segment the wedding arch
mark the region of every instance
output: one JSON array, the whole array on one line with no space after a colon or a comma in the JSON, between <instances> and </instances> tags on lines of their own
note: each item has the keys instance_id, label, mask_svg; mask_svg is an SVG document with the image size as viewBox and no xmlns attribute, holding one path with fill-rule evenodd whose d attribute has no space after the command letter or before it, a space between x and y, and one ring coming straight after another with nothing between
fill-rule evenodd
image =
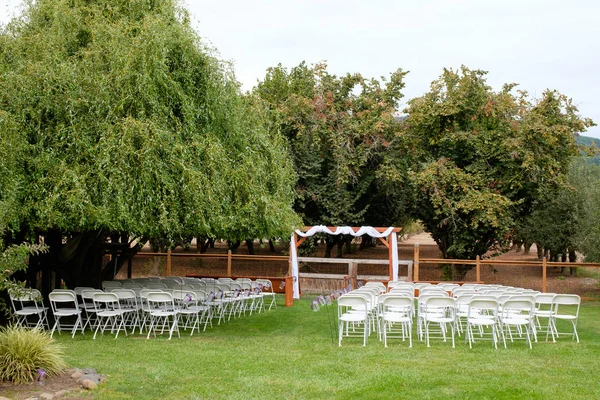
<instances>
[{"instance_id":1,"label":"wedding arch","mask_svg":"<svg viewBox=\"0 0 600 400\"><path fill-rule=\"evenodd\" d=\"M398 280L398 261L397 234L402 228L390 227L386 228L365 226L361 227L350 227L348 226L334 227L321 226L306 226L303 231L298 229L291 235L290 252L291 275L293 276L293 296L296 300L300 297L299 288L299 279L298 248L307 238L319 233L326 233L332 235L351 235L356 237L366 235L379 239L388 249L389 259L389 280Z\"/></svg>"}]
</instances>

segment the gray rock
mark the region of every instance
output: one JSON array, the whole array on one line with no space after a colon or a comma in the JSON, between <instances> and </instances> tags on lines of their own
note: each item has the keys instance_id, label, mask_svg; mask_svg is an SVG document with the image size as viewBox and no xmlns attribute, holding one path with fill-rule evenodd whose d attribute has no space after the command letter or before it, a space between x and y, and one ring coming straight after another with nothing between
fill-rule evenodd
<instances>
[{"instance_id":1,"label":"gray rock","mask_svg":"<svg viewBox=\"0 0 600 400\"><path fill-rule=\"evenodd\" d=\"M78 379L83 376L83 373L81 371L78 371L74 372L71 376L71 378L76 379Z\"/></svg>"},{"instance_id":2,"label":"gray rock","mask_svg":"<svg viewBox=\"0 0 600 400\"><path fill-rule=\"evenodd\" d=\"M94 382L88 379L84 379L81 384L83 388L87 389L88 390L93 390L97 388L97 384Z\"/></svg>"},{"instance_id":3,"label":"gray rock","mask_svg":"<svg viewBox=\"0 0 600 400\"><path fill-rule=\"evenodd\" d=\"M44 392L39 395L39 397L40 399L45 400L50 400L54 399L55 395L47 392Z\"/></svg>"},{"instance_id":4,"label":"gray rock","mask_svg":"<svg viewBox=\"0 0 600 400\"><path fill-rule=\"evenodd\" d=\"M61 390L54 393L54 398L60 398L67 394L70 391L68 390Z\"/></svg>"},{"instance_id":5,"label":"gray rock","mask_svg":"<svg viewBox=\"0 0 600 400\"><path fill-rule=\"evenodd\" d=\"M71 375L76 372L81 372L81 370L77 368L69 368L71 369L67 369L66 372L67 374Z\"/></svg>"},{"instance_id":6,"label":"gray rock","mask_svg":"<svg viewBox=\"0 0 600 400\"><path fill-rule=\"evenodd\" d=\"M81 372L84 374L97 374L97 370L96 369L88 368L84 368L86 369L81 369Z\"/></svg>"},{"instance_id":7,"label":"gray rock","mask_svg":"<svg viewBox=\"0 0 600 400\"><path fill-rule=\"evenodd\" d=\"M91 374L87 375L83 375L78 379L78 383L82 383L83 380L87 379L92 381L96 383L97 384L99 384L104 381L103 377L99 374Z\"/></svg>"},{"instance_id":8,"label":"gray rock","mask_svg":"<svg viewBox=\"0 0 600 400\"><path fill-rule=\"evenodd\" d=\"M12 399L2 396L0 396L0 400L10 400Z\"/></svg>"}]
</instances>

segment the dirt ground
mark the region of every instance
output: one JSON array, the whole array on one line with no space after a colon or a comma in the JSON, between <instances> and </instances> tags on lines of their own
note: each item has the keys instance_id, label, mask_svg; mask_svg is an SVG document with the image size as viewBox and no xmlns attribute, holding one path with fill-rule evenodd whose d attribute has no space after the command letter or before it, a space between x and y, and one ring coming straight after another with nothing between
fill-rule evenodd
<instances>
[{"instance_id":1,"label":"dirt ground","mask_svg":"<svg viewBox=\"0 0 600 400\"><path fill-rule=\"evenodd\" d=\"M92 397L83 397L84 390L68 373L53 377L44 377L42 382L35 381L27 384L15 385L4 382L0 382L0 395L15 400L27 399L32 397L39 398L42 393L47 393L55 395L57 392L66 391L63 396L55 396L55 398L67 398L71 400L89 399Z\"/></svg>"},{"instance_id":2,"label":"dirt ground","mask_svg":"<svg viewBox=\"0 0 600 400\"><path fill-rule=\"evenodd\" d=\"M548 268L547 279L547 291L559 293L575 293L585 297L600 297L600 268L580 268L576 276L571 276L568 270L563 271L559 268ZM542 290L542 274L541 267L532 267L511 265L499 266L481 265L481 279L486 283L495 283ZM208 275L226 275L228 261L224 258L192 258L172 257L172 274L182 276L189 274ZM253 261L232 259L232 274L240 276L285 276L288 270L288 260ZM431 258L440 258L441 254L436 244L426 232L401 241L398 246L400 260L413 260L415 242L420 244L420 259ZM146 276L158 271L158 275L165 275L165 258L135 256L133 264L133 276ZM343 258L388 260L387 248L380 243L376 246L360 250L358 242L352 244L350 255L344 252ZM300 272L347 274L347 264L310 263L301 265ZM444 281L443 269L438 265L420 263L420 280ZM522 261L538 261L535 245L528 253L512 251L493 258L494 259ZM276 243L276 253L270 253L268 243L255 243L255 252L259 255L268 255L289 256L289 243ZM388 275L388 265L383 265L358 264L358 275ZM226 242L217 242L214 249L209 249L206 254L227 254ZM320 243L312 257L324 257L326 245ZM196 253L195 244L190 250L176 248L173 253ZM475 269L471 269L465 277L464 281L475 281ZM117 279L126 279L126 267L118 273ZM236 254L248 254L246 246L240 246ZM407 275L406 267L400 267L400 276ZM333 249L332 258L337 255L337 249ZM155 262L158 268L153 272Z\"/></svg>"}]
</instances>

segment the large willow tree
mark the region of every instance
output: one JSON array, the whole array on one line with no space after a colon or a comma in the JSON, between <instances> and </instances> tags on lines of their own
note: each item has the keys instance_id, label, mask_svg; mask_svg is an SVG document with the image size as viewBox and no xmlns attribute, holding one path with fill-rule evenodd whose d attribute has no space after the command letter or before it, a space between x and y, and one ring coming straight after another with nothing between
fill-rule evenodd
<instances>
[{"instance_id":1,"label":"large willow tree","mask_svg":"<svg viewBox=\"0 0 600 400\"><path fill-rule=\"evenodd\" d=\"M239 239L287 235L298 220L292 209L294 171L281 138L267 131L264 111L252 97L243 97L229 65L218 60L191 28L187 13L176 0L27 0L21 15L1 29L0 41L0 228L15 241L43 235L52 250L42 263L44 268L56 268L70 285L90 283L99 279L106 238L110 235L112 244L129 242L131 238L176 238L193 235Z\"/></svg>"}]
</instances>

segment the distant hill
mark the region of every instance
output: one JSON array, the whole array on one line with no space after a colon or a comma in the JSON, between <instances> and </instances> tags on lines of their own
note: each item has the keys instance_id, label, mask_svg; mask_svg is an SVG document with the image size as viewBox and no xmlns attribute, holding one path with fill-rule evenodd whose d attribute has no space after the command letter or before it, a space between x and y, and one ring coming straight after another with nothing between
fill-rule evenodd
<instances>
[{"instance_id":1,"label":"distant hill","mask_svg":"<svg viewBox=\"0 0 600 400\"><path fill-rule=\"evenodd\" d=\"M577 143L578 145L587 146L591 146L593 143L599 150L600 148L600 139L587 136L578 135L577 139ZM592 157L584 157L588 162L588 163L596 165L600 165L600 155L596 155Z\"/></svg>"},{"instance_id":2,"label":"distant hill","mask_svg":"<svg viewBox=\"0 0 600 400\"><path fill-rule=\"evenodd\" d=\"M596 147L600 149L600 139L598 138L594 138L592 137L579 135L577 138L577 144L586 146L590 146L593 142L596 146Z\"/></svg>"}]
</instances>

